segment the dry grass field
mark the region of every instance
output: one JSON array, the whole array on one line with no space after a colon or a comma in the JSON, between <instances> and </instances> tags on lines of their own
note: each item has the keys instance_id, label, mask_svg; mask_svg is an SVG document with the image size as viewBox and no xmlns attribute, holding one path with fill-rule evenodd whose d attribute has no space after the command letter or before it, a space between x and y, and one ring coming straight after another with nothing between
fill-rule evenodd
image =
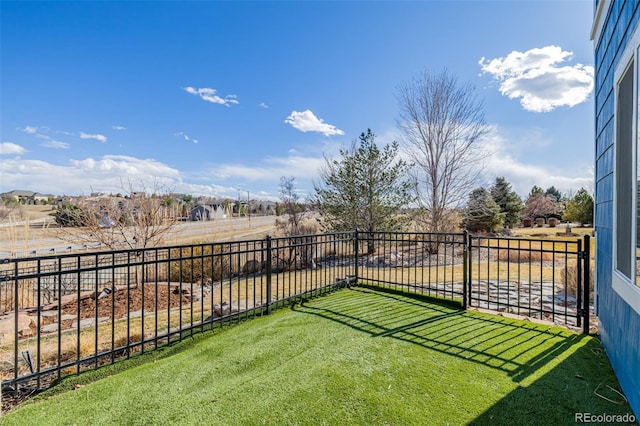
<instances>
[{"instance_id":1,"label":"dry grass field","mask_svg":"<svg viewBox=\"0 0 640 426\"><path fill-rule=\"evenodd\" d=\"M6 216L0 219L0 252L12 253L19 252L24 253L39 252L53 248L67 247L74 241L73 234L83 230L74 228L59 228L51 214L55 212L55 208L48 205L26 205L12 211ZM222 221L214 221L198 223L190 222L178 222L173 229L165 235L160 245L170 245L195 244L205 242L262 238L267 235L275 235L275 217L255 217L250 221L245 218L234 221L230 219Z\"/></svg>"}]
</instances>

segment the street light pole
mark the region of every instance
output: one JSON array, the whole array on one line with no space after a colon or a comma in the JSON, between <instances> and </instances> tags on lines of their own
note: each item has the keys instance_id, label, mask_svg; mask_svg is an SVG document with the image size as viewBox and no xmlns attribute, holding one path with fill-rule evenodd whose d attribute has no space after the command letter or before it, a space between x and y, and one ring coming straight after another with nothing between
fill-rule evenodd
<instances>
[{"instance_id":1,"label":"street light pole","mask_svg":"<svg viewBox=\"0 0 640 426\"><path fill-rule=\"evenodd\" d=\"M247 212L249 227L250 229L251 225L250 200L250 191L245 189L237 188L236 188L239 192L243 191L247 193ZM240 205L240 192L238 195L238 201Z\"/></svg>"},{"instance_id":2,"label":"street light pole","mask_svg":"<svg viewBox=\"0 0 640 426\"><path fill-rule=\"evenodd\" d=\"M250 194L248 190L244 190L247 192L247 210L248 218L249 228L251 228L251 217L250 198Z\"/></svg>"}]
</instances>

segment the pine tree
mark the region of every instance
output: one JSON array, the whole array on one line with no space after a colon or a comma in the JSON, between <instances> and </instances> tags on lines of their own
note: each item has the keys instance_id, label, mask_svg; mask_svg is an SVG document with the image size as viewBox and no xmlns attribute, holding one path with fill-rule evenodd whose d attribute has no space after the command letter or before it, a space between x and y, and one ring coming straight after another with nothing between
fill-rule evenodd
<instances>
[{"instance_id":1,"label":"pine tree","mask_svg":"<svg viewBox=\"0 0 640 426\"><path fill-rule=\"evenodd\" d=\"M500 207L494 200L489 192L484 188L479 188L472 191L464 211L464 217L463 224L466 229L472 232L483 231L493 232L498 227L502 225L503 220L503 216L500 212Z\"/></svg>"},{"instance_id":2,"label":"pine tree","mask_svg":"<svg viewBox=\"0 0 640 426\"><path fill-rule=\"evenodd\" d=\"M493 186L491 187L490 192L493 199L498 205L500 209L500 213L504 213L504 226L510 228L517 225L521 222L522 217L521 213L524 208L521 198L512 190L511 185L504 177L497 177Z\"/></svg>"},{"instance_id":3,"label":"pine tree","mask_svg":"<svg viewBox=\"0 0 640 426\"><path fill-rule=\"evenodd\" d=\"M315 201L321 215L321 223L328 229L340 231L359 229L368 232L370 236L377 231L393 231L403 229L407 223L407 218L402 216L401 210L415 199L411 194L412 186L407 176L408 166L403 160L397 160L398 145L395 141L381 149L376 145L374 133L369 129L366 133L362 133L358 142L354 142L350 150L340 149L340 159L326 160L326 166L321 172L322 184L315 187L316 194ZM375 250L372 238L367 249L370 254Z\"/></svg>"},{"instance_id":4,"label":"pine tree","mask_svg":"<svg viewBox=\"0 0 640 426\"><path fill-rule=\"evenodd\" d=\"M546 195L552 196L555 200L557 202L561 201L562 197L562 195L558 189L557 190L554 186L550 186L545 192L545 196Z\"/></svg>"}]
</instances>

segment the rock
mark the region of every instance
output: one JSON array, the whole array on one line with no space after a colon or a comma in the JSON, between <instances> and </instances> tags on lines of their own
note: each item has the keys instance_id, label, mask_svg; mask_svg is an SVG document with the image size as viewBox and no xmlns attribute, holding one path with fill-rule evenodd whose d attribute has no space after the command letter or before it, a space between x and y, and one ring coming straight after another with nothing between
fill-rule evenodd
<instances>
[{"instance_id":1,"label":"rock","mask_svg":"<svg viewBox=\"0 0 640 426\"><path fill-rule=\"evenodd\" d=\"M81 328L94 325L98 323L109 321L110 317L99 317L96 322L96 318L87 318L80 321L79 326ZM71 327L73 328L77 328L79 323L75 322L74 322Z\"/></svg>"},{"instance_id":2,"label":"rock","mask_svg":"<svg viewBox=\"0 0 640 426\"><path fill-rule=\"evenodd\" d=\"M53 324L46 325L41 327L41 332L44 333L50 333L57 332L59 327L59 324L57 323L51 323Z\"/></svg>"},{"instance_id":3,"label":"rock","mask_svg":"<svg viewBox=\"0 0 640 426\"><path fill-rule=\"evenodd\" d=\"M16 318L12 315L10 315L0 321L0 335L2 335L3 341L13 341L16 333L15 326L15 322ZM32 331L30 327L33 322L33 317L23 313L16 313L18 322L17 332L19 336L30 335Z\"/></svg>"}]
</instances>

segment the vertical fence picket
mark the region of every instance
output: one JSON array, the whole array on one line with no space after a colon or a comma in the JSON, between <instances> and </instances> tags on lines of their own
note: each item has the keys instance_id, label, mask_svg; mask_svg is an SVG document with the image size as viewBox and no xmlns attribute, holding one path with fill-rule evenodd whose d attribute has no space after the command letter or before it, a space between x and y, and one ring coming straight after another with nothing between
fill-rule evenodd
<instances>
[{"instance_id":1,"label":"vertical fence picket","mask_svg":"<svg viewBox=\"0 0 640 426\"><path fill-rule=\"evenodd\" d=\"M586 334L589 330L590 242L588 235L582 240L563 243L521 239L475 237L467 233L445 234L349 231L312 236L301 236L185 246L56 255L13 260L2 277L2 299L12 305L13 341L6 359L12 366L3 372L3 386L32 381L39 387L51 382L45 376L58 376L100 366L106 361L115 362L121 357L145 350L145 343L157 347L212 327L272 313L273 308L362 282L404 292L413 292L461 302L463 307L501 308L526 315L578 321ZM575 256L577 265L578 286L576 319L552 302L551 307L533 306L531 299L549 297L541 291L545 280L551 279L553 290L561 274L568 283L567 271ZM37 351L33 371L23 365L19 355L26 338L20 332L18 308L35 308ZM565 266L565 272L549 271L543 255L552 252L550 263L559 267ZM527 262L511 265L511 254L519 259L529 252ZM51 340L51 355L44 355L44 338ZM100 306L98 292L111 289ZM45 298L53 319L43 315ZM142 318L131 319L134 303ZM95 295L95 300L82 300L90 289ZM82 321L87 314L94 321L89 325ZM65 331L72 320L78 329ZM45 332L42 324L58 324ZM261 266L255 271L250 268L252 260ZM109 326L101 321L110 311ZM116 306L117 302L126 310L124 317ZM142 300L133 302L134 291ZM541 260L531 261L532 252ZM71 312L73 320L62 319ZM498 267L490 266L497 258Z\"/></svg>"},{"instance_id":2,"label":"vertical fence picket","mask_svg":"<svg viewBox=\"0 0 640 426\"><path fill-rule=\"evenodd\" d=\"M590 327L590 293L591 295L590 268L591 257L590 250L591 244L589 235L584 235L584 252L581 266L583 270L583 300L582 313L584 318L583 329L583 334L588 334Z\"/></svg>"}]
</instances>

